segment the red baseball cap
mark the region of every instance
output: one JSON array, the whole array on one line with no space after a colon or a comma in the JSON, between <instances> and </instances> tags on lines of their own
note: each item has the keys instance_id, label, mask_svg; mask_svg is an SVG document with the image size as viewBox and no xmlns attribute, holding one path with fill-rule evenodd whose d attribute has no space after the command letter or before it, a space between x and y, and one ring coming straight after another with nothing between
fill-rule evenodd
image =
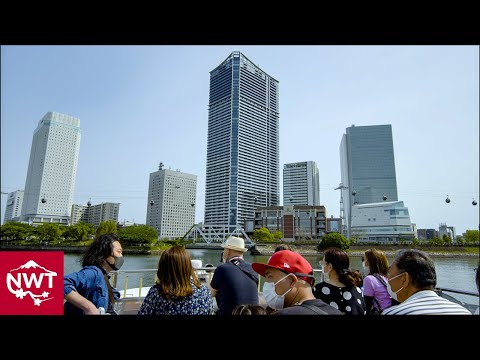
<instances>
[{"instance_id":1,"label":"red baseball cap","mask_svg":"<svg viewBox=\"0 0 480 360\"><path fill-rule=\"evenodd\" d=\"M313 285L314 278L313 269L309 262L297 252L286 250L282 250L274 253L269 259L267 264L253 262L252 264L253 270L262 276L265 276L265 272L267 268L275 268L287 273L291 273Z\"/></svg>"}]
</instances>

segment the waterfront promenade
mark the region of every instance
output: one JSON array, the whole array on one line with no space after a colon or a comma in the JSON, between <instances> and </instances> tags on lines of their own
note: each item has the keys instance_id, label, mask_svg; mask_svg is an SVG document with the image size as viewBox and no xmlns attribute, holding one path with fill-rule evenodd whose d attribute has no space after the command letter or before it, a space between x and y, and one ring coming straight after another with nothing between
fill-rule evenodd
<instances>
[{"instance_id":1,"label":"waterfront promenade","mask_svg":"<svg viewBox=\"0 0 480 360\"><path fill-rule=\"evenodd\" d=\"M430 247L426 246L418 246L414 248L427 252L432 257L475 257L480 259L479 247L457 247L453 246L449 247L445 246ZM66 253L78 254L82 253L86 250L87 246L77 246L31 245L25 246L1 244L0 251L12 251L16 250L25 251L62 251ZM348 251L349 256L356 257L363 256L365 251L370 248L375 248L384 252L388 257L392 257L398 249L408 248L408 246L401 245L396 246L392 245L352 245ZM317 245L313 245L293 245L293 250L303 255L315 255L323 253L317 249ZM260 255L269 255L273 254L275 247L279 245L278 243L264 243L262 244L256 244L254 253ZM137 255L159 254L163 250L152 250L142 247L137 248L133 247L124 246L124 254L139 254ZM210 249L223 250L220 244L187 244L186 249Z\"/></svg>"}]
</instances>

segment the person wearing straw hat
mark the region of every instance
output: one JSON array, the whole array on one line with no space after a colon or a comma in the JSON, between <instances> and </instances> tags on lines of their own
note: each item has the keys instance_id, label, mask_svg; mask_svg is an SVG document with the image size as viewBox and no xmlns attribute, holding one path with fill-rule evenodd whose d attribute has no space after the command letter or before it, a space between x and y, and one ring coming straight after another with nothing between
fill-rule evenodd
<instances>
[{"instance_id":1,"label":"person wearing straw hat","mask_svg":"<svg viewBox=\"0 0 480 360\"><path fill-rule=\"evenodd\" d=\"M216 268L210 283L210 288L213 297L215 297L218 309L215 314L222 315L232 315L232 312L235 307L242 304L250 304L259 305L258 286L258 275L252 268L251 264L243 258L243 254L248 250L245 246L244 239L234 236L230 236L222 246L224 249L222 257L223 263Z\"/></svg>"}]
</instances>

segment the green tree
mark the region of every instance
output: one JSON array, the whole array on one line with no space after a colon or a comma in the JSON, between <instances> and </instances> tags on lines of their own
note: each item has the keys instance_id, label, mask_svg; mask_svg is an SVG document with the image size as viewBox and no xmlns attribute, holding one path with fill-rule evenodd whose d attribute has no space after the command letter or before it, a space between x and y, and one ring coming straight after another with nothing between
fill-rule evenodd
<instances>
[{"instance_id":1,"label":"green tree","mask_svg":"<svg viewBox=\"0 0 480 360\"><path fill-rule=\"evenodd\" d=\"M480 241L479 238L479 230L467 230L464 235L465 243L470 246L478 245Z\"/></svg>"},{"instance_id":2,"label":"green tree","mask_svg":"<svg viewBox=\"0 0 480 360\"><path fill-rule=\"evenodd\" d=\"M432 246L443 246L444 243L443 240L437 237L433 237L435 238L430 239L429 244Z\"/></svg>"},{"instance_id":3,"label":"green tree","mask_svg":"<svg viewBox=\"0 0 480 360\"><path fill-rule=\"evenodd\" d=\"M280 231L278 230L273 233L273 238L276 240L281 240L283 237L283 233Z\"/></svg>"},{"instance_id":4,"label":"green tree","mask_svg":"<svg viewBox=\"0 0 480 360\"><path fill-rule=\"evenodd\" d=\"M328 248L333 247L339 248L342 250L348 250L350 246L350 242L349 241L346 237L341 234L337 232L333 232L325 235L323 237L318 247L320 251L321 250L324 250Z\"/></svg>"},{"instance_id":5,"label":"green tree","mask_svg":"<svg viewBox=\"0 0 480 360\"><path fill-rule=\"evenodd\" d=\"M64 235L66 239L72 239L79 242L88 240L88 234L92 234L92 227L87 224L83 222L80 222L76 224L71 226L70 226L65 230Z\"/></svg>"},{"instance_id":6,"label":"green tree","mask_svg":"<svg viewBox=\"0 0 480 360\"><path fill-rule=\"evenodd\" d=\"M458 235L460 236L457 236L455 240L457 245L462 246L464 246L466 244L465 240L462 236Z\"/></svg>"},{"instance_id":7,"label":"green tree","mask_svg":"<svg viewBox=\"0 0 480 360\"><path fill-rule=\"evenodd\" d=\"M135 226L130 226L119 229L118 232L119 238L123 245L129 244L131 245L136 244L151 245L157 242L158 238L158 234L157 230L149 226L145 225L133 225Z\"/></svg>"},{"instance_id":8,"label":"green tree","mask_svg":"<svg viewBox=\"0 0 480 360\"><path fill-rule=\"evenodd\" d=\"M274 241L274 237L271 233L268 228L264 227L255 230L252 236L252 239L257 242L272 242Z\"/></svg>"},{"instance_id":9,"label":"green tree","mask_svg":"<svg viewBox=\"0 0 480 360\"><path fill-rule=\"evenodd\" d=\"M38 236L39 240L43 241L54 242L59 240L62 232L58 224L50 223L43 223L37 227Z\"/></svg>"},{"instance_id":10,"label":"green tree","mask_svg":"<svg viewBox=\"0 0 480 360\"><path fill-rule=\"evenodd\" d=\"M443 236L443 245L446 246L451 246L452 244L452 239L449 235L445 234Z\"/></svg>"},{"instance_id":11,"label":"green tree","mask_svg":"<svg viewBox=\"0 0 480 360\"><path fill-rule=\"evenodd\" d=\"M97 239L100 236L104 234L117 234L117 225L115 221L113 220L106 220L108 221L101 222L97 228L96 231L96 235Z\"/></svg>"},{"instance_id":12,"label":"green tree","mask_svg":"<svg viewBox=\"0 0 480 360\"><path fill-rule=\"evenodd\" d=\"M30 225L25 223L10 221L5 224L0 226L0 238L5 241L14 241L26 239L34 233L34 228Z\"/></svg>"}]
</instances>

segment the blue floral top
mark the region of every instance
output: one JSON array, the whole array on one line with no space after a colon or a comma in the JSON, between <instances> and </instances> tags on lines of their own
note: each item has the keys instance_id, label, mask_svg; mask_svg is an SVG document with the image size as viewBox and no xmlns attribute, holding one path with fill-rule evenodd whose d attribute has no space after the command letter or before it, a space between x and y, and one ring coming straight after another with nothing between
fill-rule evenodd
<instances>
[{"instance_id":1,"label":"blue floral top","mask_svg":"<svg viewBox=\"0 0 480 360\"><path fill-rule=\"evenodd\" d=\"M139 310L138 315L209 315L214 313L213 298L209 289L207 286L203 285L199 288L196 287L193 282L191 282L193 293L187 297L171 300L167 300L164 296L160 294L157 285L152 286L146 296Z\"/></svg>"}]
</instances>

